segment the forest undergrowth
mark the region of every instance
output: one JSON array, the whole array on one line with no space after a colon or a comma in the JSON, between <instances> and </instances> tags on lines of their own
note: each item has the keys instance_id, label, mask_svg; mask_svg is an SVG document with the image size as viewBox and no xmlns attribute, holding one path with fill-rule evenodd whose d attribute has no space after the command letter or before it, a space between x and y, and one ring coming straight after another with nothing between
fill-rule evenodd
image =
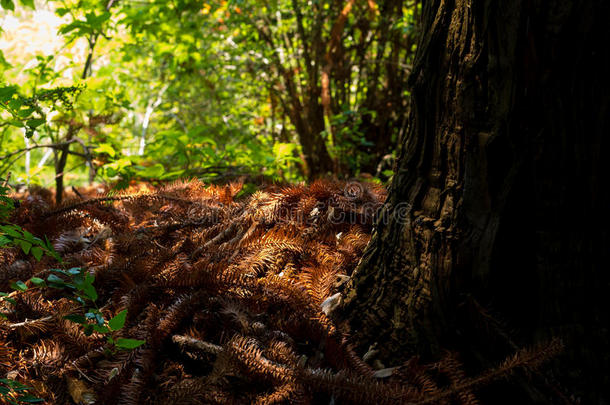
<instances>
[{"instance_id":1,"label":"forest undergrowth","mask_svg":"<svg viewBox=\"0 0 610 405\"><path fill-rule=\"evenodd\" d=\"M338 293L344 288L372 233L375 215L385 199L385 189L372 184L317 181L309 185L269 186L248 196L238 197L242 185L207 186L195 180L155 189L140 185L120 194L98 196L84 190L60 206L53 206L53 194L43 189L23 196L11 220L38 237L46 236L63 262L46 255L38 260L17 247L0 249L0 291L13 291L0 304L4 318L0 320L0 376L30 387L32 395L52 404L88 403L105 404L217 404L346 403L376 404L477 403L475 387L508 374L517 368L533 369L558 351L558 344L518 352L496 368L475 376L467 376L456 355L449 355L434 364L423 364L415 357L405 363L382 368L366 363L366 354L353 351L347 326L329 316ZM120 347L119 340L138 344Z\"/></svg>"}]
</instances>

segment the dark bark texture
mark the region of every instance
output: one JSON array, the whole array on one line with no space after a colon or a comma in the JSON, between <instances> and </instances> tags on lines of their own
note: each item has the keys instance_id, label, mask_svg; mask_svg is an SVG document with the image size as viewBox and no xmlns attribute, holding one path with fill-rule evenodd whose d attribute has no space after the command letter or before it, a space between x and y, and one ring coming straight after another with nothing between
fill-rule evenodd
<instances>
[{"instance_id":1,"label":"dark bark texture","mask_svg":"<svg viewBox=\"0 0 610 405\"><path fill-rule=\"evenodd\" d=\"M409 127L399 149L396 173L372 240L346 291L344 311L363 352L375 342L387 367L415 353L435 357L443 348L470 349L480 366L493 354L504 355L515 347L560 336L567 347L552 369L561 387L591 403L604 403L604 386L610 386L608 363L609 290L607 212L610 200L602 157L607 154L610 131L610 63L609 6L607 1L527 0L437 0L425 2L422 19L422 32L410 81L412 98ZM529 397L544 403L545 398L532 392Z\"/></svg>"}]
</instances>

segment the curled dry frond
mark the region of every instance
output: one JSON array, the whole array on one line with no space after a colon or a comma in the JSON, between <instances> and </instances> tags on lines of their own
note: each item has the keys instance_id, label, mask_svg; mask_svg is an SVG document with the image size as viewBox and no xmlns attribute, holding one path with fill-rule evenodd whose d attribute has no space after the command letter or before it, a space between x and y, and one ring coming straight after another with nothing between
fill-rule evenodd
<instances>
[{"instance_id":1,"label":"curled dry frond","mask_svg":"<svg viewBox=\"0 0 610 405\"><path fill-rule=\"evenodd\" d=\"M109 318L126 308L126 323L114 336L146 340L146 344L132 351L113 350L102 335L85 336L81 327L63 317L83 309L56 290L33 288L13 294L15 307L4 301L0 304L8 319L0 320L0 373L16 373L49 403L69 403L75 397L76 387L88 387L99 404L191 404L254 403L263 404L298 403L402 403L457 398L458 403L474 403L473 389L482 383L506 375L517 367L533 369L556 352L556 345L519 353L497 368L474 378L465 375L457 359L449 357L436 365L449 380L451 387L439 386L428 368L412 361L393 371L389 382L375 377L374 370L355 353L345 332L322 311L321 304L339 291L338 286L351 275L369 239L376 213L385 198L385 191L371 184L318 181L308 186L270 186L244 199L235 199L242 185L208 186L197 181L178 182L157 190L146 186L133 187L125 193L101 196L83 189L81 198L53 208L50 194L42 190L25 197L13 220L38 236L47 235L68 266L88 268L95 277L97 304ZM49 276L49 269L59 265L46 257L39 262L15 249L0 250L0 291L9 291L12 281Z\"/></svg>"}]
</instances>

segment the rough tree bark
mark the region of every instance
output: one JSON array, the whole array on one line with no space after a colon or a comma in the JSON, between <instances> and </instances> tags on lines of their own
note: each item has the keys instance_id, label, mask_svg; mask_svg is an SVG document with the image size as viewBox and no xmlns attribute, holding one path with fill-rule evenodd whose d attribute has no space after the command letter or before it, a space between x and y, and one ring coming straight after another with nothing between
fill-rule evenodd
<instances>
[{"instance_id":1,"label":"rough tree bark","mask_svg":"<svg viewBox=\"0 0 610 405\"><path fill-rule=\"evenodd\" d=\"M608 1L581 2L564 0L435 0L425 2L422 19L422 33L410 81L412 100L409 128L399 148L396 172L375 233L346 290L343 309L363 353L375 342L386 367L415 354L437 357L443 348L469 351L481 366L495 355L503 356L513 348L559 335L566 343L566 352L553 367L562 386L594 403L603 403L601 391L609 384L608 325L608 231L603 224L610 201L602 157L606 154L610 132ZM486 308L517 333L509 333L485 313Z\"/></svg>"}]
</instances>

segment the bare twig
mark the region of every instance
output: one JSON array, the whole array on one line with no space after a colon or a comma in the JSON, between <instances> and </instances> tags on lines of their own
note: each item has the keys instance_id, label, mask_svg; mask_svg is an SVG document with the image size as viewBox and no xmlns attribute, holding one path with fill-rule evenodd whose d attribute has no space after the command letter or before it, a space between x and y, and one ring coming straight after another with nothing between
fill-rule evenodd
<instances>
[{"instance_id":1,"label":"bare twig","mask_svg":"<svg viewBox=\"0 0 610 405\"><path fill-rule=\"evenodd\" d=\"M203 351L208 353L217 355L224 350L222 346L216 345L212 343L206 342L192 337L181 335L174 335L171 340L181 346L185 346Z\"/></svg>"},{"instance_id":2,"label":"bare twig","mask_svg":"<svg viewBox=\"0 0 610 405\"><path fill-rule=\"evenodd\" d=\"M25 321L8 325L9 328L14 329L30 325L31 324L44 322L49 321L53 319L53 316L48 316L41 318L37 319L29 320L26 319Z\"/></svg>"},{"instance_id":3,"label":"bare twig","mask_svg":"<svg viewBox=\"0 0 610 405\"><path fill-rule=\"evenodd\" d=\"M30 146L10 153L3 156L0 156L0 160L4 160L13 156L30 151L36 149L41 148L45 148L60 149L64 146L76 142L75 140L68 141L52 144L39 144Z\"/></svg>"},{"instance_id":4,"label":"bare twig","mask_svg":"<svg viewBox=\"0 0 610 405\"><path fill-rule=\"evenodd\" d=\"M5 180L3 180L2 185L2 187L7 187L12 173L10 172L9 171Z\"/></svg>"}]
</instances>

